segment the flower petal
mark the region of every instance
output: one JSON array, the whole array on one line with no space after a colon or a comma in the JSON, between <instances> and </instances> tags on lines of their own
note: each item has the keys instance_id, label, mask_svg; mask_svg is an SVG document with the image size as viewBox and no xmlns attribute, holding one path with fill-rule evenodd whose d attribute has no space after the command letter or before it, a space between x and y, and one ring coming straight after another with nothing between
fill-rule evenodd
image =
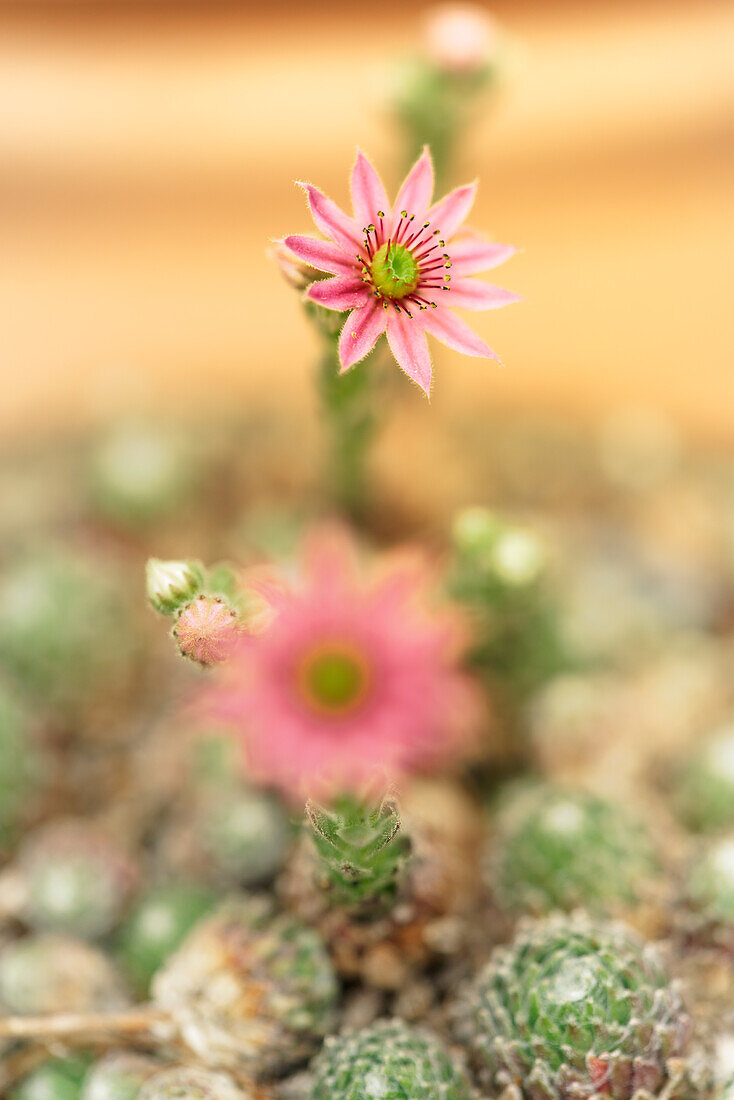
<instances>
[{"instance_id":1,"label":"flower petal","mask_svg":"<svg viewBox=\"0 0 734 1100\"><path fill-rule=\"evenodd\" d=\"M440 234L443 239L448 240L465 220L474 202L477 186L476 182L457 188L444 197L429 210L428 215L432 228L440 230Z\"/></svg>"},{"instance_id":2,"label":"flower petal","mask_svg":"<svg viewBox=\"0 0 734 1100\"><path fill-rule=\"evenodd\" d=\"M498 360L498 356L473 331L470 327L447 308L440 307L423 311L418 319L425 331L436 338L449 347L466 355L489 358Z\"/></svg>"},{"instance_id":3,"label":"flower petal","mask_svg":"<svg viewBox=\"0 0 734 1100\"><path fill-rule=\"evenodd\" d=\"M450 248L450 258L452 265L452 273L456 276L468 276L488 270L501 264L511 257L516 251L514 246L485 241L475 235L468 235L459 239L451 241Z\"/></svg>"},{"instance_id":4,"label":"flower petal","mask_svg":"<svg viewBox=\"0 0 734 1100\"><path fill-rule=\"evenodd\" d=\"M345 371L362 359L371 351L380 335L385 331L387 320L387 312L376 299L370 298L367 304L349 314L339 339L339 353L341 364L341 372Z\"/></svg>"},{"instance_id":5,"label":"flower petal","mask_svg":"<svg viewBox=\"0 0 734 1100\"><path fill-rule=\"evenodd\" d=\"M330 242L300 235L293 235L286 238L284 243L293 253L306 263L319 270L336 275L344 275L353 274L357 266L356 261L350 260L341 247Z\"/></svg>"},{"instance_id":6,"label":"flower petal","mask_svg":"<svg viewBox=\"0 0 734 1100\"><path fill-rule=\"evenodd\" d=\"M429 395L432 369L426 338L422 328L414 318L409 318L401 313L389 312L387 323L387 337L390 348L398 364L410 378L414 381Z\"/></svg>"},{"instance_id":7,"label":"flower petal","mask_svg":"<svg viewBox=\"0 0 734 1100\"><path fill-rule=\"evenodd\" d=\"M310 286L305 295L325 308L340 311L350 310L363 306L369 298L369 290L358 276L338 276L330 279L318 281Z\"/></svg>"},{"instance_id":8,"label":"flower petal","mask_svg":"<svg viewBox=\"0 0 734 1100\"><path fill-rule=\"evenodd\" d=\"M498 308L520 300L520 296L503 288L474 279L468 278L460 278L451 282L449 303L451 308L461 308L475 310L484 310Z\"/></svg>"},{"instance_id":9,"label":"flower petal","mask_svg":"<svg viewBox=\"0 0 734 1100\"><path fill-rule=\"evenodd\" d=\"M377 211L381 210L386 214L390 209L389 201L384 187L374 167L364 154L358 149L357 159L353 169L351 180L351 190L355 219L359 226L364 228L378 220Z\"/></svg>"},{"instance_id":10,"label":"flower petal","mask_svg":"<svg viewBox=\"0 0 734 1100\"><path fill-rule=\"evenodd\" d=\"M311 212L317 227L338 245L346 250L350 256L355 255L362 248L362 238L358 227L352 218L348 217L335 203L310 184L300 183L299 185L306 191Z\"/></svg>"},{"instance_id":11,"label":"flower petal","mask_svg":"<svg viewBox=\"0 0 734 1100\"><path fill-rule=\"evenodd\" d=\"M432 159L427 145L422 154L410 171L400 189L394 208L393 229L396 228L401 219L401 211L405 209L409 214L415 214L417 219L421 219L428 208L432 197L434 182L434 175Z\"/></svg>"}]
</instances>

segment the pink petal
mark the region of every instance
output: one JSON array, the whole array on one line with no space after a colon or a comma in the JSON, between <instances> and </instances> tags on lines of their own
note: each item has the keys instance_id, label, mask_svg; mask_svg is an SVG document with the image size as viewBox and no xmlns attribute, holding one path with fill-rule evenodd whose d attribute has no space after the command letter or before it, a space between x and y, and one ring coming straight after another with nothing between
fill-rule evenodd
<instances>
[{"instance_id":1,"label":"pink petal","mask_svg":"<svg viewBox=\"0 0 734 1100\"><path fill-rule=\"evenodd\" d=\"M356 267L356 261L352 261L338 245L306 236L293 235L286 238L284 242L289 249L302 260L316 269L336 275L342 275L353 274Z\"/></svg>"},{"instance_id":2,"label":"pink petal","mask_svg":"<svg viewBox=\"0 0 734 1100\"><path fill-rule=\"evenodd\" d=\"M474 202L478 183L475 182L455 189L431 208L428 213L428 219L431 223L432 228L440 230L440 234L443 239L448 240L465 220Z\"/></svg>"},{"instance_id":3,"label":"pink petal","mask_svg":"<svg viewBox=\"0 0 734 1100\"><path fill-rule=\"evenodd\" d=\"M339 311L351 310L363 306L369 298L369 292L366 286L358 276L338 276L330 279L319 281L311 285L306 292L306 296L326 308Z\"/></svg>"},{"instance_id":4,"label":"pink petal","mask_svg":"<svg viewBox=\"0 0 734 1100\"><path fill-rule=\"evenodd\" d=\"M448 301L451 308L461 308L475 310L484 310L498 308L520 300L520 296L505 289L470 278L460 278L451 282Z\"/></svg>"},{"instance_id":5,"label":"pink petal","mask_svg":"<svg viewBox=\"0 0 734 1100\"><path fill-rule=\"evenodd\" d=\"M415 214L417 219L422 218L430 203L433 191L434 181L433 163L427 146L421 156L408 174L400 190L394 207L393 228L400 222L402 210L406 210L408 215Z\"/></svg>"},{"instance_id":6,"label":"pink petal","mask_svg":"<svg viewBox=\"0 0 734 1100\"><path fill-rule=\"evenodd\" d=\"M350 256L354 255L362 248L362 238L358 227L352 218L348 217L336 204L317 189L308 184L298 184L306 191L311 212L317 227L338 245L345 249Z\"/></svg>"},{"instance_id":7,"label":"pink petal","mask_svg":"<svg viewBox=\"0 0 734 1100\"><path fill-rule=\"evenodd\" d=\"M364 228L378 220L378 209L386 214L391 208L383 185L375 169L362 152L358 151L357 160L352 171L351 186L352 200L356 222L359 226Z\"/></svg>"},{"instance_id":8,"label":"pink petal","mask_svg":"<svg viewBox=\"0 0 734 1100\"><path fill-rule=\"evenodd\" d=\"M421 326L412 319L401 313L395 313L391 311L388 315L387 326L387 337L390 348L398 364L410 378L414 381L429 395L432 369L426 338Z\"/></svg>"},{"instance_id":9,"label":"pink petal","mask_svg":"<svg viewBox=\"0 0 734 1100\"><path fill-rule=\"evenodd\" d=\"M452 273L456 276L466 276L476 274L497 266L509 259L516 251L514 246L484 241L480 238L472 235L456 240L452 240L450 246L450 258L452 265Z\"/></svg>"},{"instance_id":10,"label":"pink petal","mask_svg":"<svg viewBox=\"0 0 734 1100\"><path fill-rule=\"evenodd\" d=\"M380 335L385 331L387 320L387 312L377 300L371 298L369 302L361 308L350 313L342 330L339 342L339 353L342 372L346 370L362 359L371 351Z\"/></svg>"},{"instance_id":11,"label":"pink petal","mask_svg":"<svg viewBox=\"0 0 734 1100\"><path fill-rule=\"evenodd\" d=\"M435 309L427 309L420 314L419 321L426 332L432 335L449 347L466 355L491 358L497 360L497 356L473 331L466 323L445 307L440 306Z\"/></svg>"}]
</instances>

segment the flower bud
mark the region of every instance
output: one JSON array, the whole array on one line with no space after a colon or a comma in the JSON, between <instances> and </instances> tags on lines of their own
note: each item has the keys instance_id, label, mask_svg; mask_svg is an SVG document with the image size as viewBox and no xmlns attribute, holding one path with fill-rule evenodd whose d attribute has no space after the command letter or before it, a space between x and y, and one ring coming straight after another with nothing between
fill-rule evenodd
<instances>
[{"instance_id":1,"label":"flower bud","mask_svg":"<svg viewBox=\"0 0 734 1100\"><path fill-rule=\"evenodd\" d=\"M225 601L218 597L202 595L188 603L181 611L172 632L182 655L204 666L210 666L224 661L229 655L242 629L242 625L238 617Z\"/></svg>"},{"instance_id":2,"label":"flower bud","mask_svg":"<svg viewBox=\"0 0 734 1100\"><path fill-rule=\"evenodd\" d=\"M434 8L429 12L425 22L424 46L427 56L439 70L453 74L464 74L475 73L491 64L497 54L498 40L498 29L495 20L478 5L451 3L445 3Z\"/></svg>"},{"instance_id":3,"label":"flower bud","mask_svg":"<svg viewBox=\"0 0 734 1100\"><path fill-rule=\"evenodd\" d=\"M190 560L184 561L171 560L165 561L151 557L146 564L146 595L152 606L162 614L169 615L174 613L192 600L203 584L203 571L198 562Z\"/></svg>"}]
</instances>

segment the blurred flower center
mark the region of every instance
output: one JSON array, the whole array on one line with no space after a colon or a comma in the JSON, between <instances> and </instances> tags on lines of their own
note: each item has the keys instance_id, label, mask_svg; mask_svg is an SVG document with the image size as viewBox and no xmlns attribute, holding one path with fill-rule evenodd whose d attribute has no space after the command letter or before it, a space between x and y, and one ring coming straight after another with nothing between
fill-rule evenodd
<instances>
[{"instance_id":1,"label":"blurred flower center","mask_svg":"<svg viewBox=\"0 0 734 1100\"><path fill-rule=\"evenodd\" d=\"M348 646L337 644L323 645L309 652L300 662L297 671L297 682L302 696L312 708L320 712L340 716L357 708L364 700L370 679L368 665L363 655Z\"/></svg>"},{"instance_id":2,"label":"blurred flower center","mask_svg":"<svg viewBox=\"0 0 734 1100\"><path fill-rule=\"evenodd\" d=\"M419 265L411 251L403 245L388 242L380 247L374 256L370 265L370 272L374 286L381 295L395 299L400 299L411 293L417 288L420 275Z\"/></svg>"}]
</instances>

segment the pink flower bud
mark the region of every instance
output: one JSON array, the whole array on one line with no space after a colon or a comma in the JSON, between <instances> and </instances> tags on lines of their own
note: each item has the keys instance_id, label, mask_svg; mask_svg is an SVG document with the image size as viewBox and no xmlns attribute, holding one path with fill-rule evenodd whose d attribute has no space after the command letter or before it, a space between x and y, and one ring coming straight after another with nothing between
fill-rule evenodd
<instances>
[{"instance_id":1,"label":"pink flower bud","mask_svg":"<svg viewBox=\"0 0 734 1100\"><path fill-rule=\"evenodd\" d=\"M497 29L495 21L480 6L448 3L433 8L426 19L424 40L426 52L433 63L442 70L459 73L475 71L491 63L497 51Z\"/></svg>"},{"instance_id":2,"label":"pink flower bud","mask_svg":"<svg viewBox=\"0 0 734 1100\"><path fill-rule=\"evenodd\" d=\"M239 619L221 597L200 596L186 605L181 612L172 633L177 642L182 655L204 666L208 666L222 662L229 656L242 629Z\"/></svg>"}]
</instances>

